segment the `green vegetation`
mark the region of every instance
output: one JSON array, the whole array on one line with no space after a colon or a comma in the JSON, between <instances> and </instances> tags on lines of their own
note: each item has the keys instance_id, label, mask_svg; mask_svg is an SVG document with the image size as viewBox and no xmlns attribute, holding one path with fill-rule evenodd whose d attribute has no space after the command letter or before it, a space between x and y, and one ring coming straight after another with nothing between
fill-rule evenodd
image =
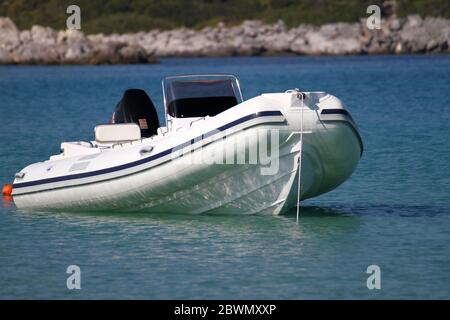
<instances>
[{"instance_id":1,"label":"green vegetation","mask_svg":"<svg viewBox=\"0 0 450 320\"><path fill-rule=\"evenodd\" d=\"M42 1L38 0L0 0L0 16L8 16L22 29L29 28L35 24L51 26L56 29L64 29L67 16L66 11L67 5L76 4L81 7L82 15L82 29L87 33L111 33L116 32L120 33L147 30L155 28L168 29L183 26L197 28L216 24L220 21L230 24L236 24L246 19L260 19L266 22L273 22L281 19L291 27L302 23L319 24L338 21L353 22L366 15L366 9L369 4L380 4L384 1L372 0L192 0L188 1L180 0L62 0ZM398 14L402 16L414 13L418 13L424 16L441 16L450 18L450 0L397 0Z\"/></svg>"}]
</instances>

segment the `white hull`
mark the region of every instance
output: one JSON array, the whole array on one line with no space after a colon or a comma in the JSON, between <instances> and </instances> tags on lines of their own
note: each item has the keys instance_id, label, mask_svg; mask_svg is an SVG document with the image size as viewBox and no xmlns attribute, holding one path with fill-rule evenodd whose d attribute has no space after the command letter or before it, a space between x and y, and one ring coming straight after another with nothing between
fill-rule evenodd
<instances>
[{"instance_id":1,"label":"white hull","mask_svg":"<svg viewBox=\"0 0 450 320\"><path fill-rule=\"evenodd\" d=\"M15 179L13 195L16 206L21 209L79 211L126 211L200 213L240 213L244 214L261 213L278 214L296 205L298 160L300 153L300 134L301 104L295 93L263 95L246 101L212 118L201 120L186 129L131 143L106 151L37 163L23 169L24 177ZM320 116L320 110L328 108L343 109L340 101L329 95L310 93L303 106L303 139L301 193L301 199L311 198L333 189L346 180L357 166L362 150L362 145L355 127L340 114ZM221 150L227 155L237 156L252 149L252 141L237 150L231 141L243 141L250 136L263 133L269 134L278 129L279 141L278 170L273 174L262 174L262 170L270 168L268 164L210 164L197 159L205 159ZM139 151L151 145L154 149L148 154L142 155Z\"/></svg>"}]
</instances>

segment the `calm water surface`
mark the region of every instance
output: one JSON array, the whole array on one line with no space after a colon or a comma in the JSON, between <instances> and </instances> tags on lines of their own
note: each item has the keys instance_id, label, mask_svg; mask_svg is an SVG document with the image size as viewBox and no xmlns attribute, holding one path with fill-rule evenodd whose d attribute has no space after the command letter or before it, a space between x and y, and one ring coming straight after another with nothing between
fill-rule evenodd
<instances>
[{"instance_id":1,"label":"calm water surface","mask_svg":"<svg viewBox=\"0 0 450 320\"><path fill-rule=\"evenodd\" d=\"M264 92L273 92L298 87L304 90L323 90L339 96L349 107L360 128L365 144L365 152L357 170L349 180L333 192L303 203L300 226L295 224L295 212L285 216L213 216L209 215L48 213L19 212L8 202L0 202L0 298L130 298L173 299L206 298L216 299L255 298L287 299L306 298L450 298L450 56L379 57L169 59L155 65L83 67L0 67L0 183L11 182L13 174L29 163L43 160L58 152L60 141L92 139L94 126L107 120L124 90L131 87L145 88L162 111L160 80L164 75L202 72L233 73L239 77L246 99ZM82 290L70 292L66 287L66 267L72 264L80 265L82 275ZM380 265L382 275L382 290L368 290L366 268L372 264Z\"/></svg>"}]
</instances>

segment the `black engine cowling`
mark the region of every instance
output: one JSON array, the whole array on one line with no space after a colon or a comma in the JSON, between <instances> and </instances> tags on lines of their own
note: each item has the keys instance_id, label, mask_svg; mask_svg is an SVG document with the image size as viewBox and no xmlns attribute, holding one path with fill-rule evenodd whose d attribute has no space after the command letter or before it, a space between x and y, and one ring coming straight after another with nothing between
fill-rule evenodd
<instances>
[{"instance_id":1,"label":"black engine cowling","mask_svg":"<svg viewBox=\"0 0 450 320\"><path fill-rule=\"evenodd\" d=\"M157 130L159 127L159 121L155 106L144 90L138 89L129 89L124 92L124 95L117 105L111 120L112 123L135 123L141 128L141 136L144 138L150 137L157 134Z\"/></svg>"}]
</instances>

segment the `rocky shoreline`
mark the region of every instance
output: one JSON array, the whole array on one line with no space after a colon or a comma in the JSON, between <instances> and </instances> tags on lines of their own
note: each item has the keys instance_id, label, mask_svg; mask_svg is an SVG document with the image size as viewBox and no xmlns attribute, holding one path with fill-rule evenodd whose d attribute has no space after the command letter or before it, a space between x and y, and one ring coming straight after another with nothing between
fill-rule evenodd
<instances>
[{"instance_id":1,"label":"rocky shoreline","mask_svg":"<svg viewBox=\"0 0 450 320\"><path fill-rule=\"evenodd\" d=\"M166 31L153 30L146 32L117 35L105 35L101 34L89 35L73 30L57 31L48 27L34 26L29 30L19 30L9 18L0 17L0 64L108 64L153 63L159 57L192 57L282 55L288 54L301 55L340 55L450 53L450 20L432 17L422 18L418 15L411 15L404 18L391 17L382 21L380 30L367 30L365 18L355 23L334 23L321 26L303 25L290 29L282 22L267 24L252 20L244 21L240 26L228 27L220 23L215 27L209 27L199 30L195 30L183 28Z\"/></svg>"}]
</instances>

